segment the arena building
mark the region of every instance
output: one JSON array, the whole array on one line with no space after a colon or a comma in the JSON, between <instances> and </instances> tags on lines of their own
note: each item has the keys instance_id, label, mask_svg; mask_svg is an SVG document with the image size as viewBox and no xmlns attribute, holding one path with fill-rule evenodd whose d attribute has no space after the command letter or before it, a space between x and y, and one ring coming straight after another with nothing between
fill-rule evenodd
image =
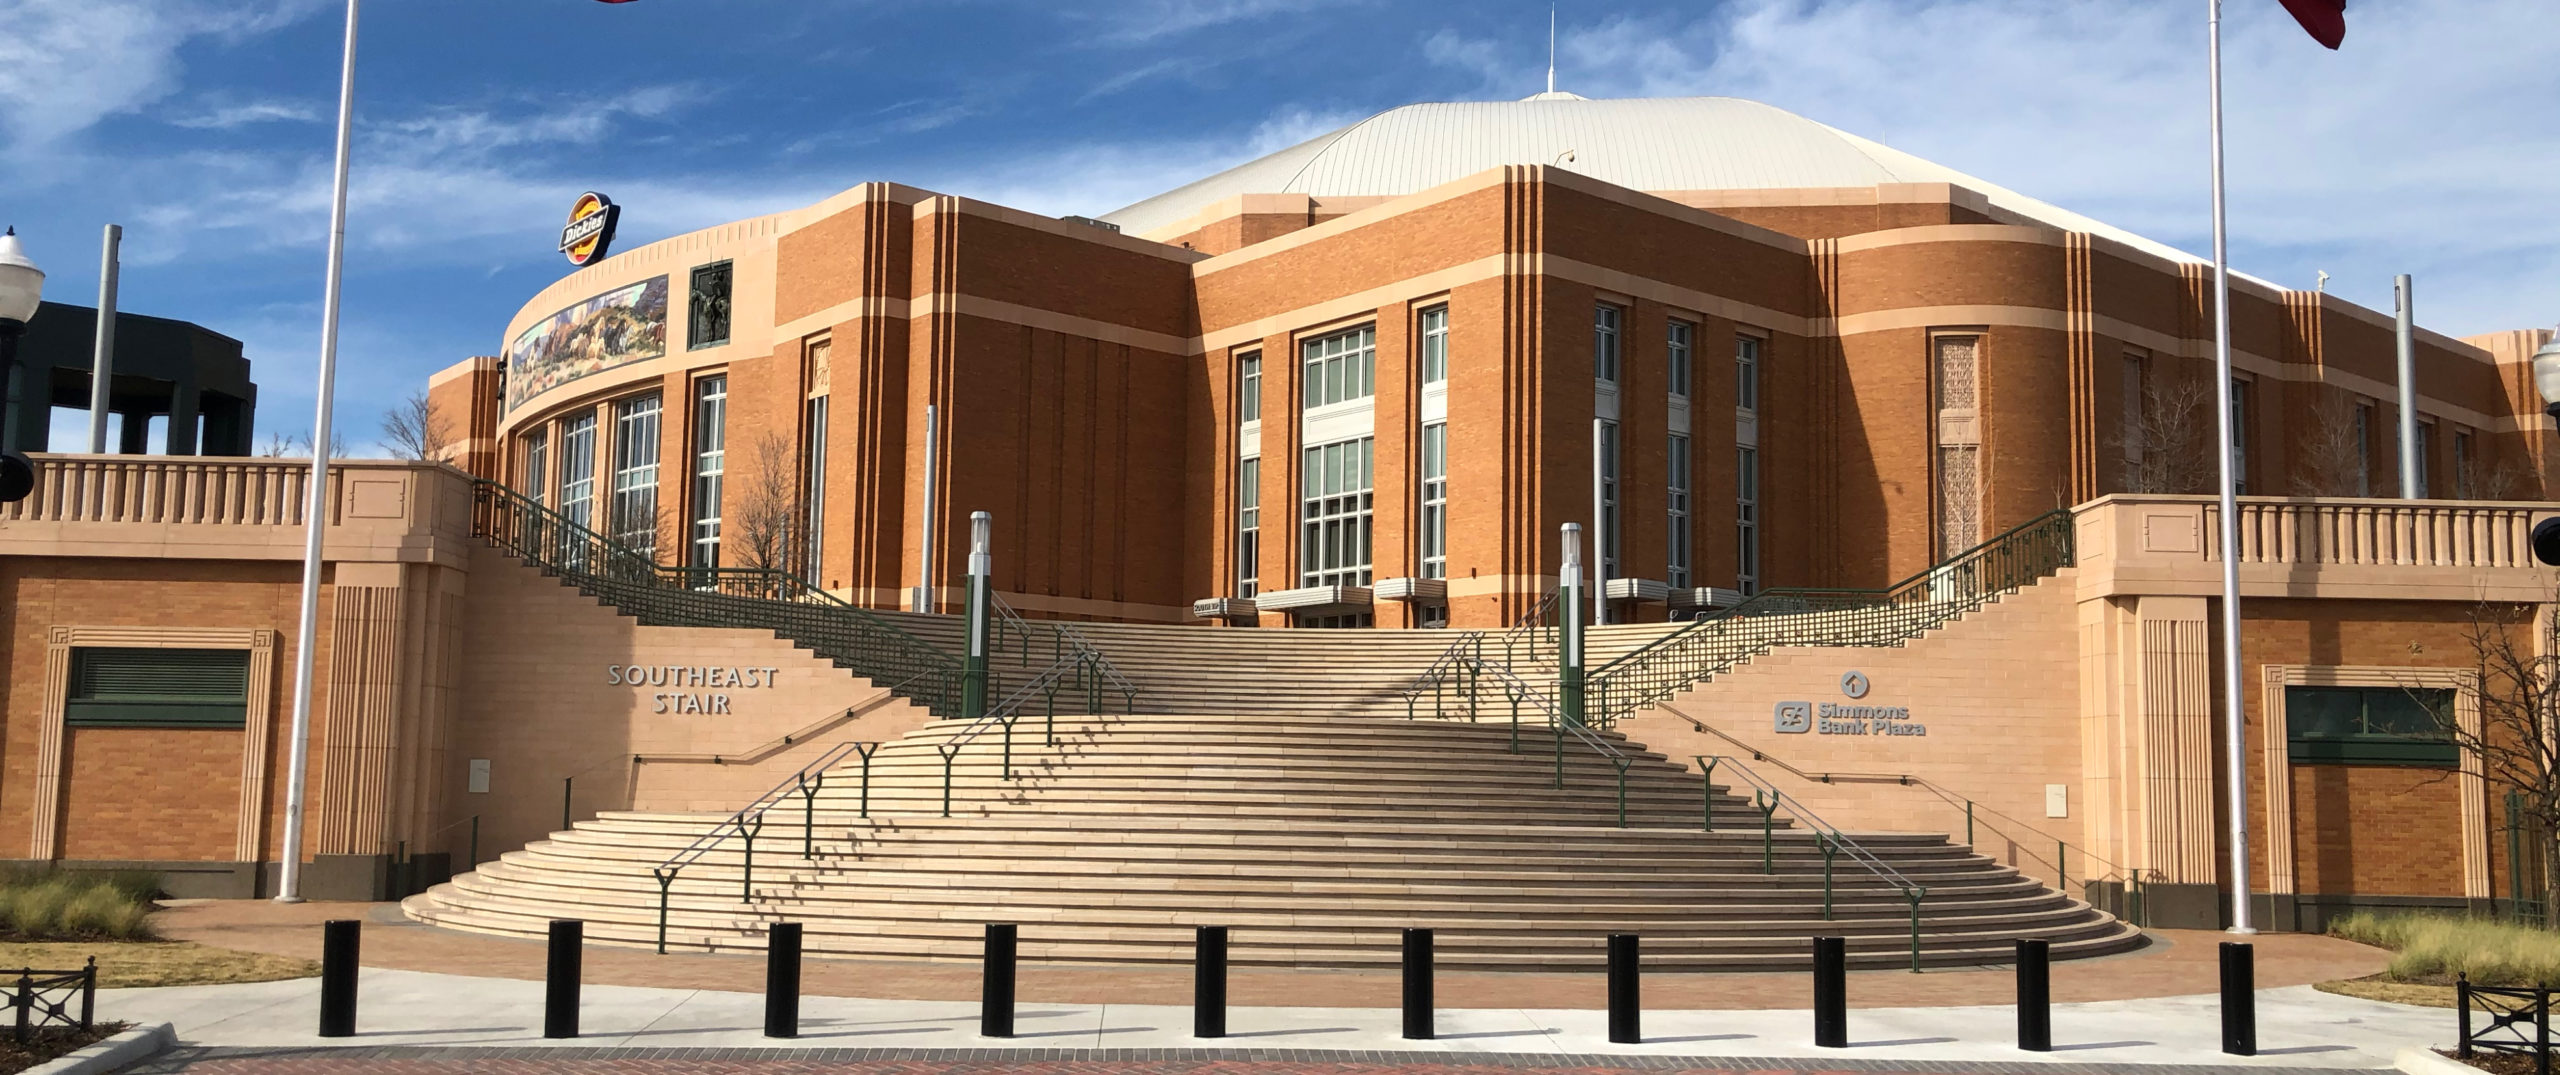
<instances>
[{"instance_id":1,"label":"arena building","mask_svg":"<svg viewBox=\"0 0 2560 1075\"><path fill-rule=\"evenodd\" d=\"M43 456L39 495L0 510L0 587L11 620L0 858L157 869L190 894L264 895L284 854L306 860L309 895L401 899L412 918L454 928L529 935L567 914L604 943L753 949L772 920L807 920L813 952L906 959L972 956L978 922L1019 919L1033 959L1185 959L1192 925L1238 921L1238 963L1391 963L1395 925L1440 925L1446 966L1557 966L1625 929L1667 967L1800 964L1804 936L1845 932L1861 964L2004 962L2020 936L2086 956L2138 945L2142 928L2216 925L2228 889L2221 714L2241 708L2252 885L2263 923L2310 929L2347 907L2509 908L2536 899L2550 841L2467 743L2500 736L2496 646L2550 653L2555 580L2528 550L2560 457L2528 376L2541 331L2459 340L2417 332L2420 480L2397 488L2392 319L2323 294L2234 281L2243 496L2230 549L2211 497L2210 270L2177 251L1762 104L1539 99L1404 107L1097 219L1058 219L890 184L600 257L527 301L500 348L431 379L453 464L350 462L320 491L328 571L317 635L298 638L294 612L308 470L299 461ZM1587 529L1610 623L1591 632L1581 724L1565 699L1553 604L1568 525ZM280 846L293 659L307 648L318 667L305 846ZM2212 673L2224 563L2240 574L2247 689L2227 699ZM973 563L988 564L985 641L961 618Z\"/></svg>"}]
</instances>

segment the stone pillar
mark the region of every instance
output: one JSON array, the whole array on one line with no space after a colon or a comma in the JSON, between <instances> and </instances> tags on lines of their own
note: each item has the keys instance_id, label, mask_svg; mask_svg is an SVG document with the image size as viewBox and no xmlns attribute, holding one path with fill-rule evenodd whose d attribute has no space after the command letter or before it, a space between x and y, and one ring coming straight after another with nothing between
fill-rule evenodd
<instances>
[{"instance_id":1,"label":"stone pillar","mask_svg":"<svg viewBox=\"0 0 2560 1075\"><path fill-rule=\"evenodd\" d=\"M198 443L197 428L199 409L199 391L195 386L181 383L174 386L171 398L171 409L165 454L173 456L191 456L197 454Z\"/></svg>"},{"instance_id":2,"label":"stone pillar","mask_svg":"<svg viewBox=\"0 0 2560 1075\"><path fill-rule=\"evenodd\" d=\"M146 454L148 450L147 434L150 412L127 409L117 412L123 419L120 429L117 451L121 454L134 455Z\"/></svg>"}]
</instances>

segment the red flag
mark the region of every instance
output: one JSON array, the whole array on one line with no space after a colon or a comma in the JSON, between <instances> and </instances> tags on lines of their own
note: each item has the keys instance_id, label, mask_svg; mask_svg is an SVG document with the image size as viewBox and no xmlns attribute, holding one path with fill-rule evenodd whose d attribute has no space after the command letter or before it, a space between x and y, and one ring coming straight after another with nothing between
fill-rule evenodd
<instances>
[{"instance_id":1,"label":"red flag","mask_svg":"<svg viewBox=\"0 0 2560 1075\"><path fill-rule=\"evenodd\" d=\"M2283 5L2315 40L2333 51L2340 47L2345 31L2344 14L2345 0L2279 0Z\"/></svg>"}]
</instances>

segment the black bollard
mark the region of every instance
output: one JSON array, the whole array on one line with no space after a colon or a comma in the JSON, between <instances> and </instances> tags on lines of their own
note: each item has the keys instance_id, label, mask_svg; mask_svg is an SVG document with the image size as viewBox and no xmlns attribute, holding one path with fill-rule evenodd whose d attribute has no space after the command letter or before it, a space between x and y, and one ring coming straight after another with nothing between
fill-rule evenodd
<instances>
[{"instance_id":1,"label":"black bollard","mask_svg":"<svg viewBox=\"0 0 2560 1075\"><path fill-rule=\"evenodd\" d=\"M1847 1048L1846 1020L1845 937L1814 937L1813 941L1815 1045L1826 1048Z\"/></svg>"},{"instance_id":2,"label":"black bollard","mask_svg":"<svg viewBox=\"0 0 2560 1075\"><path fill-rule=\"evenodd\" d=\"M1405 928L1402 935L1403 1007L1403 1038L1410 1040L1433 1040L1436 1036L1433 972L1433 931L1427 928Z\"/></svg>"},{"instance_id":3,"label":"black bollard","mask_svg":"<svg viewBox=\"0 0 2560 1075\"><path fill-rule=\"evenodd\" d=\"M1010 924L989 924L985 928L982 986L981 1037L1010 1038L1014 1033L1017 926Z\"/></svg>"},{"instance_id":4,"label":"black bollard","mask_svg":"<svg viewBox=\"0 0 2560 1075\"><path fill-rule=\"evenodd\" d=\"M318 1034L322 1037L348 1037L354 1035L358 992L360 925L359 920L329 920L324 925L324 945Z\"/></svg>"},{"instance_id":5,"label":"black bollard","mask_svg":"<svg viewBox=\"0 0 2560 1075\"><path fill-rule=\"evenodd\" d=\"M2052 1050L2049 942L2042 940L2019 940L2016 944L2017 1013L2019 1048L2026 1051L2047 1052Z\"/></svg>"},{"instance_id":6,"label":"black bollard","mask_svg":"<svg viewBox=\"0 0 2560 1075\"><path fill-rule=\"evenodd\" d=\"M2254 962L2252 945L2244 942L2223 942L2219 945L2223 1048L2226 1054L2248 1056L2258 1053L2254 1004Z\"/></svg>"},{"instance_id":7,"label":"black bollard","mask_svg":"<svg viewBox=\"0 0 2560 1075\"><path fill-rule=\"evenodd\" d=\"M579 999L582 971L583 922L576 920L553 920L549 922L544 1038L576 1038L579 1034Z\"/></svg>"},{"instance_id":8,"label":"black bollard","mask_svg":"<svg viewBox=\"0 0 2560 1075\"><path fill-rule=\"evenodd\" d=\"M764 1036L772 1038L794 1038L798 1037L803 939L803 928L800 923L778 922L769 926L765 1021Z\"/></svg>"},{"instance_id":9,"label":"black bollard","mask_svg":"<svg viewBox=\"0 0 2560 1075\"><path fill-rule=\"evenodd\" d=\"M1201 926L1196 929L1195 955L1194 1036L1198 1038L1221 1038L1226 1036L1227 980L1227 928L1222 926Z\"/></svg>"},{"instance_id":10,"label":"black bollard","mask_svg":"<svg viewBox=\"0 0 2560 1075\"><path fill-rule=\"evenodd\" d=\"M1607 939L1608 1035L1611 1043L1633 1044L1642 1042L1639 958L1639 936L1635 934L1610 934Z\"/></svg>"}]
</instances>

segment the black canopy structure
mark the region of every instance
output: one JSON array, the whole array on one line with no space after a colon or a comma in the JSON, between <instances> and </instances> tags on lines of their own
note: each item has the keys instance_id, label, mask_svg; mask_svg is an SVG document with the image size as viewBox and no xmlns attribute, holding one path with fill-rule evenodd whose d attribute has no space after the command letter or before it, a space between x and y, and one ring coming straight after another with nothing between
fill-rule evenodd
<instances>
[{"instance_id":1,"label":"black canopy structure","mask_svg":"<svg viewBox=\"0 0 2560 1075\"><path fill-rule=\"evenodd\" d=\"M167 455L249 456L256 392L241 342L192 323L118 311L110 397L110 410L125 417L115 450L128 455L147 452L150 418L168 417ZM20 342L20 380L10 398L6 449L46 451L53 407L89 409L97 313L96 308L44 301Z\"/></svg>"}]
</instances>

